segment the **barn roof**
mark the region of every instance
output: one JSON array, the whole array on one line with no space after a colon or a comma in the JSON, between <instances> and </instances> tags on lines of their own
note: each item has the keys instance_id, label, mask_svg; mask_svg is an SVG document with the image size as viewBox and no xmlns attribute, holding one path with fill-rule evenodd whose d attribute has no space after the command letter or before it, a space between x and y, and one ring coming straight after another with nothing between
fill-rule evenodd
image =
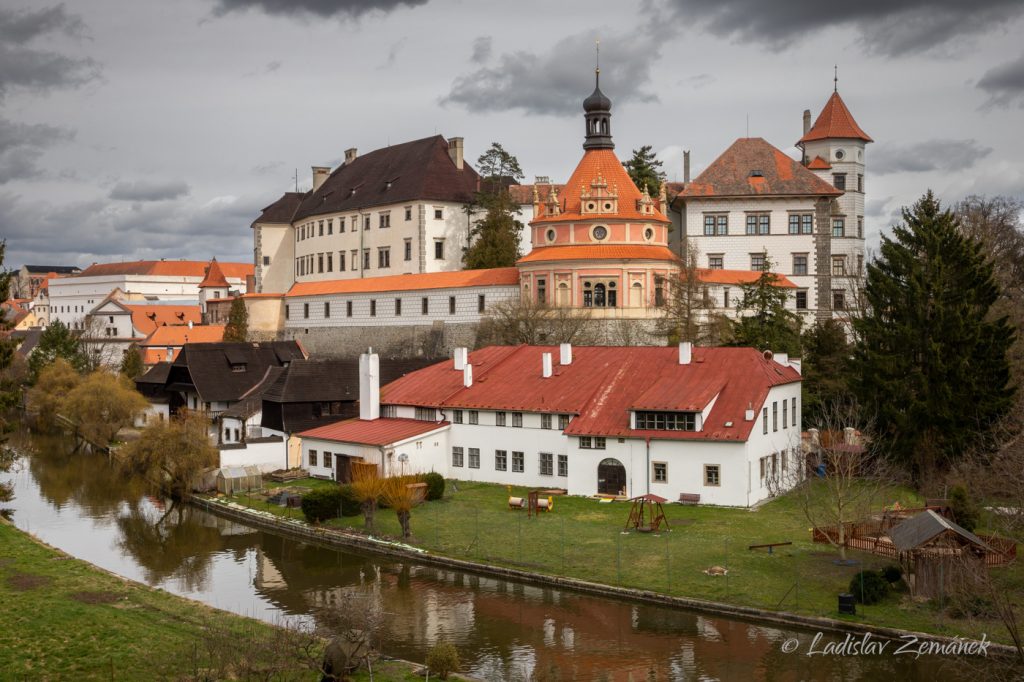
<instances>
[{"instance_id":1,"label":"barn roof","mask_svg":"<svg viewBox=\"0 0 1024 682\"><path fill-rule=\"evenodd\" d=\"M970 543L986 550L992 550L989 546L977 536L950 520L938 514L932 510L927 510L901 523L889 531L889 538L900 552L909 551L923 546L929 543L938 536L948 531L954 533Z\"/></svg>"}]
</instances>

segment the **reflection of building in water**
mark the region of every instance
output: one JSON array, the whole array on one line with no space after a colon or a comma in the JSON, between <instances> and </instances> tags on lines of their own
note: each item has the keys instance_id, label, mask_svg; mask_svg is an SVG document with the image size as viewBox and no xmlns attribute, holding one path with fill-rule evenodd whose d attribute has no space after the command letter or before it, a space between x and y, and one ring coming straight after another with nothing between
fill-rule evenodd
<instances>
[{"instance_id":1,"label":"reflection of building in water","mask_svg":"<svg viewBox=\"0 0 1024 682\"><path fill-rule=\"evenodd\" d=\"M256 551L257 561L256 560L257 569L254 584L258 590L280 590L288 588L288 584L284 577L274 564L272 559L265 553L261 547L257 547Z\"/></svg>"}]
</instances>

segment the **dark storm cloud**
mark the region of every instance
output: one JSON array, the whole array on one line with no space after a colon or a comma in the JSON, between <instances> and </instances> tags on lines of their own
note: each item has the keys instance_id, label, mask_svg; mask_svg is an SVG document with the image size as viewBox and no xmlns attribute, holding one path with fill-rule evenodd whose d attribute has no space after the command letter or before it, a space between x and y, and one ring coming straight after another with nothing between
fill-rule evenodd
<instances>
[{"instance_id":1,"label":"dark storm cloud","mask_svg":"<svg viewBox=\"0 0 1024 682\"><path fill-rule=\"evenodd\" d=\"M62 5L38 10L17 10L0 8L0 99L13 88L22 88L41 91L61 87L78 86L97 78L99 74L99 66L91 59L76 59L50 50L29 46L34 42L47 42L60 35L80 38L85 26L78 17L68 14Z\"/></svg>"},{"instance_id":2,"label":"dark storm cloud","mask_svg":"<svg viewBox=\"0 0 1024 682\"><path fill-rule=\"evenodd\" d=\"M156 182L138 181L136 182L119 182L113 187L108 196L111 200L118 200L144 202L164 201L179 198L188 194L190 188L184 181Z\"/></svg>"},{"instance_id":3,"label":"dark storm cloud","mask_svg":"<svg viewBox=\"0 0 1024 682\"><path fill-rule=\"evenodd\" d=\"M962 140L942 139L935 139L916 143L903 145L898 144L880 145L872 154L872 171L880 175L895 173L964 170L972 167L991 153L993 149L982 145L973 139Z\"/></svg>"},{"instance_id":4,"label":"dark storm cloud","mask_svg":"<svg viewBox=\"0 0 1024 682\"><path fill-rule=\"evenodd\" d=\"M731 37L744 42L756 42L777 50L796 47L813 32L832 27L851 27L857 32L858 40L867 52L893 56L924 52L947 46L958 38L980 34L1024 13L1024 3L1014 0L866 0L858 2L809 2L805 0L729 0L665 0L674 17L673 21L703 24L715 35Z\"/></svg>"},{"instance_id":5,"label":"dark storm cloud","mask_svg":"<svg viewBox=\"0 0 1024 682\"><path fill-rule=\"evenodd\" d=\"M492 112L518 109L528 114L566 115L579 113L582 99L593 89L593 72L596 32L587 32L563 38L542 54L519 51L502 54L492 66L483 66L456 78L448 94L441 98L441 104L454 104L475 112ZM657 43L637 39L635 35L624 34L602 41L602 62L610 65L601 72L601 89L617 104L630 101L655 101L658 97L644 89L650 83L650 66L659 56Z\"/></svg>"},{"instance_id":6,"label":"dark storm cloud","mask_svg":"<svg viewBox=\"0 0 1024 682\"><path fill-rule=\"evenodd\" d=\"M1007 106L1015 102L1024 108L1024 53L1018 58L1013 61L1006 63L987 71L977 83L977 87L989 94L988 106Z\"/></svg>"},{"instance_id":7,"label":"dark storm cloud","mask_svg":"<svg viewBox=\"0 0 1024 682\"><path fill-rule=\"evenodd\" d=\"M357 18L368 13L387 13L402 7L415 7L425 4L430 0L217 0L214 11L219 17L234 11L257 10L272 15L293 16L297 13L311 15L324 18L337 17Z\"/></svg>"},{"instance_id":8,"label":"dark storm cloud","mask_svg":"<svg viewBox=\"0 0 1024 682\"><path fill-rule=\"evenodd\" d=\"M59 142L71 139L73 134L65 129L43 124L27 124L15 122L0 118L0 184L15 180L37 177L41 172L37 164L38 159L47 148Z\"/></svg>"},{"instance_id":9,"label":"dark storm cloud","mask_svg":"<svg viewBox=\"0 0 1024 682\"><path fill-rule=\"evenodd\" d=\"M471 59L473 63L481 64L487 61L491 56L493 49L493 38L490 36L480 36L473 41Z\"/></svg>"}]
</instances>

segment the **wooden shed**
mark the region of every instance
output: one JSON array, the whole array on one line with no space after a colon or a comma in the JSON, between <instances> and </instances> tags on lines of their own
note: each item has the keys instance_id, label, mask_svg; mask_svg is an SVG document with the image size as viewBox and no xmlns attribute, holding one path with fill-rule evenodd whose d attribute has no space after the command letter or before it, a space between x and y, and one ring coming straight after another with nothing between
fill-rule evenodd
<instances>
[{"instance_id":1,"label":"wooden shed","mask_svg":"<svg viewBox=\"0 0 1024 682\"><path fill-rule=\"evenodd\" d=\"M985 556L996 551L973 533L931 510L927 510L902 522L889 531L889 538L899 552L900 562L904 569L911 592L915 596L930 598L948 595L959 586L972 583L986 570Z\"/></svg>"}]
</instances>

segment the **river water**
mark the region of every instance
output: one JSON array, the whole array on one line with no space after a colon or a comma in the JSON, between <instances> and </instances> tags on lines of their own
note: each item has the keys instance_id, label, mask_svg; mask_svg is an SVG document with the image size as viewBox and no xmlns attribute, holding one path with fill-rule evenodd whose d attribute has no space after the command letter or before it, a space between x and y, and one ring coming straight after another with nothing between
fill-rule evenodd
<instances>
[{"instance_id":1,"label":"river water","mask_svg":"<svg viewBox=\"0 0 1024 682\"><path fill-rule=\"evenodd\" d=\"M456 644L468 674L487 680L527 680L531 678L644 682L653 668L658 680L980 680L977 658L969 665L952 658L899 656L864 656L807 656L814 632L762 626L744 621L585 595L424 566L374 555L313 546L241 525L187 506L170 507L164 500L144 496L140 484L115 476L103 456L71 452L74 444L66 437L16 433L11 442L26 454L13 471L0 477L14 482L13 522L49 544L124 577L236 613L275 622L296 618L314 618L322 607L333 604L371 603L385 614L383 653L420 662L434 642L445 638ZM801 641L796 653L783 653L783 644L792 637Z\"/></svg>"}]
</instances>

